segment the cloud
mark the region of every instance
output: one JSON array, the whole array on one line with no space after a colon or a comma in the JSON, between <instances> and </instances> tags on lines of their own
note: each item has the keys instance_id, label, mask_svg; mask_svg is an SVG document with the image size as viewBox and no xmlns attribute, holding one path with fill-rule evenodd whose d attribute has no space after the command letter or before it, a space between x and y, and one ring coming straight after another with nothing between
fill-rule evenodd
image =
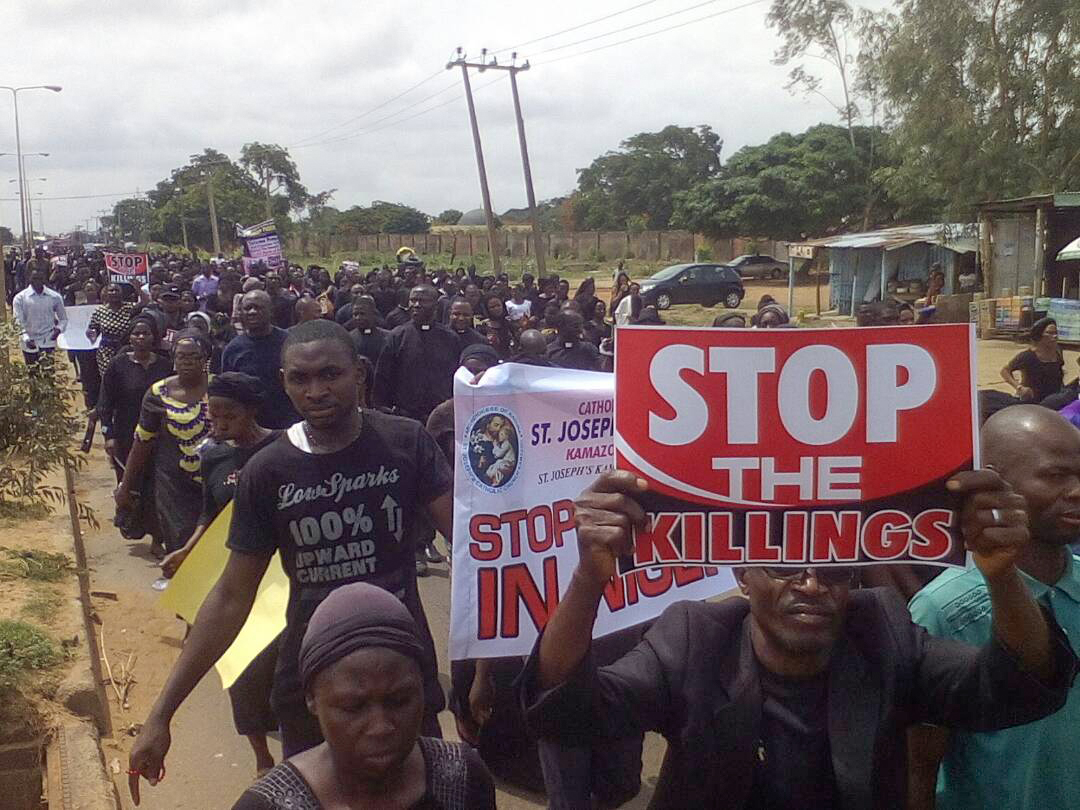
<instances>
[{"instance_id":1,"label":"cloud","mask_svg":"<svg viewBox=\"0 0 1080 810\"><path fill-rule=\"evenodd\" d=\"M480 194L459 71L442 71L455 46L499 48L628 7L629 0L585 4L559 0L528 7L491 0L467 0L459 4L417 0L406 7L392 2L249 0L105 0L101 1L11 0L6 6L20 46L7 49L5 80L16 85L55 82L64 86L62 94L34 91L19 95L24 149L52 153L32 168L48 176L49 197L147 190L208 145L236 158L243 143L254 140L306 146L292 152L309 189L337 188L333 203L342 208L381 199L405 201L429 212L477 207ZM730 0L579 46L543 54L546 49L692 5L691 0L662 0L584 29L520 48L534 68L518 77L537 192L542 199L571 191L578 170L634 133L667 126L709 124L725 139L724 155L785 129L797 131L837 115L822 99L793 96L784 89L786 70L770 63L778 38L764 24L767 2L667 33L567 60L559 58L738 4ZM493 200L498 210L524 205L524 190L509 84L503 80L488 87L490 73L473 77ZM115 201L108 199L42 201L49 230L71 229ZM15 151L10 100L0 93L0 151ZM312 137L364 112L437 72L435 77L404 97L320 137ZM19 229L17 205L0 200L0 223ZM0 157L0 180L13 176L14 160ZM421 105L417 101L444 88L453 88ZM411 120L401 120L444 102L448 103ZM826 75L826 90L836 89L833 77Z\"/></svg>"}]
</instances>

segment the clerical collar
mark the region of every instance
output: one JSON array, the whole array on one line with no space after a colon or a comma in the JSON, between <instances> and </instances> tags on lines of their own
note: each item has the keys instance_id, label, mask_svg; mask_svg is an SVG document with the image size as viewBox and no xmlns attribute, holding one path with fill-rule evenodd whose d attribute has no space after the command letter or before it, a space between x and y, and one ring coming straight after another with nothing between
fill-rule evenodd
<instances>
[{"instance_id":1,"label":"clerical collar","mask_svg":"<svg viewBox=\"0 0 1080 810\"><path fill-rule=\"evenodd\" d=\"M573 342L563 342L564 348L569 349L573 348L574 344Z\"/></svg>"},{"instance_id":2,"label":"clerical collar","mask_svg":"<svg viewBox=\"0 0 1080 810\"><path fill-rule=\"evenodd\" d=\"M430 324L421 324L418 328L422 331L428 331L432 328Z\"/></svg>"},{"instance_id":3,"label":"clerical collar","mask_svg":"<svg viewBox=\"0 0 1080 810\"><path fill-rule=\"evenodd\" d=\"M361 330L361 333L365 335L369 335L373 333L374 330L371 328L365 328Z\"/></svg>"}]
</instances>

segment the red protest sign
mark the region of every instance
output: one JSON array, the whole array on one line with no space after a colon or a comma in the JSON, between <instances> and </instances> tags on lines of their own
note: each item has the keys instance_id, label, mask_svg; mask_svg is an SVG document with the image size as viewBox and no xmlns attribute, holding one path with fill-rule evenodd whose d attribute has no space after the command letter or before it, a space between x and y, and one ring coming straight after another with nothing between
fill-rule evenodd
<instances>
[{"instance_id":1,"label":"red protest sign","mask_svg":"<svg viewBox=\"0 0 1080 810\"><path fill-rule=\"evenodd\" d=\"M908 327L813 330L736 330L629 327L618 330L616 361L616 467L634 471L650 481L649 528L638 532L634 565L683 564L857 564L890 561L963 564L963 544L951 527L955 517L944 483L951 474L978 464L973 337L969 324Z\"/></svg>"},{"instance_id":2,"label":"red protest sign","mask_svg":"<svg viewBox=\"0 0 1080 810\"><path fill-rule=\"evenodd\" d=\"M140 286L147 283L149 266L148 254L111 253L107 251L104 255L105 264L109 274L109 281L116 283L128 283L136 286Z\"/></svg>"}]
</instances>

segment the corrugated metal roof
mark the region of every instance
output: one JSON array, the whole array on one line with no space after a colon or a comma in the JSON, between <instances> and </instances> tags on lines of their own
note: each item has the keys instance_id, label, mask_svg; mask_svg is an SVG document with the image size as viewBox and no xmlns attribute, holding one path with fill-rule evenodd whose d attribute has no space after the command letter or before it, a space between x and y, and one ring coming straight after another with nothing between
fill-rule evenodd
<instances>
[{"instance_id":1,"label":"corrugated metal roof","mask_svg":"<svg viewBox=\"0 0 1080 810\"><path fill-rule=\"evenodd\" d=\"M1021 210L1030 210L1049 205L1058 208L1071 208L1080 207L1080 192L1060 192L1054 193L1035 194L1024 197L990 201L977 204L977 208L983 211L998 211L1005 212Z\"/></svg>"},{"instance_id":2,"label":"corrugated metal roof","mask_svg":"<svg viewBox=\"0 0 1080 810\"><path fill-rule=\"evenodd\" d=\"M913 244L923 243L936 244L959 253L976 252L978 227L974 224L952 223L938 223L921 225L903 226L868 232L844 234L820 239L806 241L798 244L814 247L837 248L882 248L887 251L897 249Z\"/></svg>"}]
</instances>

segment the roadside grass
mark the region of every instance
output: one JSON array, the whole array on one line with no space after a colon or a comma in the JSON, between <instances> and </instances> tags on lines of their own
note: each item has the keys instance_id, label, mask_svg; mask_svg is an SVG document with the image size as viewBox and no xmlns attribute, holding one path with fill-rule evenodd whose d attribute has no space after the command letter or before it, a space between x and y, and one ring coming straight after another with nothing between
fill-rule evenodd
<instances>
[{"instance_id":1,"label":"roadside grass","mask_svg":"<svg viewBox=\"0 0 1080 810\"><path fill-rule=\"evenodd\" d=\"M54 642L43 632L35 626L21 621L6 619L0 621L0 688L9 688L17 685L29 672L49 670L59 664L63 659L63 655Z\"/></svg>"},{"instance_id":2,"label":"roadside grass","mask_svg":"<svg viewBox=\"0 0 1080 810\"><path fill-rule=\"evenodd\" d=\"M60 594L44 586L40 586L27 600L20 609L20 613L25 617L50 626L55 620L64 600Z\"/></svg>"},{"instance_id":3,"label":"roadside grass","mask_svg":"<svg viewBox=\"0 0 1080 810\"><path fill-rule=\"evenodd\" d=\"M0 547L0 580L21 578L42 582L59 582L70 574L74 567L73 561L64 554L28 549L19 550Z\"/></svg>"}]
</instances>

